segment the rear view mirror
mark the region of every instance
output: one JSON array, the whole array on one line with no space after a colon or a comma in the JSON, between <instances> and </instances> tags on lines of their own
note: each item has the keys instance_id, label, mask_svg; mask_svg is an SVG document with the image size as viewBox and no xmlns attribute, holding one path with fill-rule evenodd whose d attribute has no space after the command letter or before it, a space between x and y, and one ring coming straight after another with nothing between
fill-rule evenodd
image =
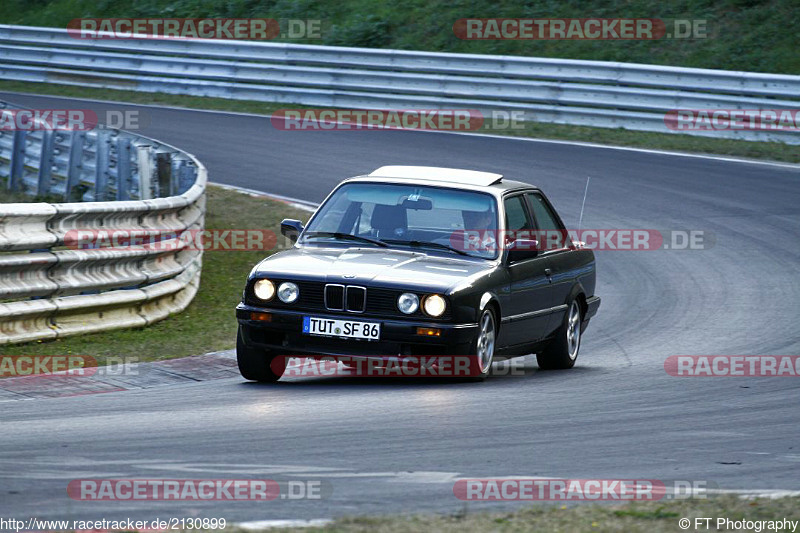
<instances>
[{"instance_id":1,"label":"rear view mirror","mask_svg":"<svg viewBox=\"0 0 800 533\"><path fill-rule=\"evenodd\" d=\"M281 234L288 238L293 242L296 242L300 234L303 230L304 226L301 221L293 219L284 219L281 223Z\"/></svg>"},{"instance_id":2,"label":"rear view mirror","mask_svg":"<svg viewBox=\"0 0 800 533\"><path fill-rule=\"evenodd\" d=\"M401 207L406 209L421 210L432 210L432 201L426 198L422 198L414 199L407 198L401 203Z\"/></svg>"}]
</instances>

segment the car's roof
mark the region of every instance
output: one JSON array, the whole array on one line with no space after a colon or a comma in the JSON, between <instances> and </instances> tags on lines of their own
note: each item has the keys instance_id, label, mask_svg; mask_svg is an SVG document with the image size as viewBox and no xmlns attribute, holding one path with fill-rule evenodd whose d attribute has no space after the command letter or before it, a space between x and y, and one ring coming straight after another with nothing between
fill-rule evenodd
<instances>
[{"instance_id":1,"label":"car's roof","mask_svg":"<svg viewBox=\"0 0 800 533\"><path fill-rule=\"evenodd\" d=\"M421 166L383 166L367 175L351 178L344 181L367 181L387 183L417 183L429 185L448 186L461 189L478 190L501 193L507 190L522 188L537 188L532 185L517 181L504 179L503 175L495 173L461 169Z\"/></svg>"},{"instance_id":2,"label":"car's roof","mask_svg":"<svg viewBox=\"0 0 800 533\"><path fill-rule=\"evenodd\" d=\"M470 185L489 186L502 180L503 176L500 174L470 170L437 167L417 166L384 166L375 170L368 175L372 177L395 178L422 179L428 181L438 181Z\"/></svg>"}]
</instances>

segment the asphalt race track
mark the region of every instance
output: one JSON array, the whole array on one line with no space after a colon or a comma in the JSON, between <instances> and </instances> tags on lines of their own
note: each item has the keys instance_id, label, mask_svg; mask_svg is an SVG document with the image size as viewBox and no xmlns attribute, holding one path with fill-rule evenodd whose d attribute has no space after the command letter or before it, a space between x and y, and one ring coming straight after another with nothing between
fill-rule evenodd
<instances>
[{"instance_id":1,"label":"asphalt race track","mask_svg":"<svg viewBox=\"0 0 800 533\"><path fill-rule=\"evenodd\" d=\"M388 164L436 165L494 171L542 186L570 227L576 226L586 177L592 176L583 227L706 231L713 246L705 250L597 251L600 311L585 334L575 370L539 372L534 357L527 357L523 376L496 376L480 384L425 380L305 379L265 387L236 378L82 397L8 402L0 410L0 516L83 519L200 516L240 521L334 517L349 514L459 511L466 505L452 495L455 479L516 476L566 478L702 480L733 490L800 490L800 378L678 378L666 374L663 361L671 355L800 355L800 167L501 138L398 131L326 132L286 132L273 129L268 118L185 110L130 107L151 114L151 124L141 132L193 152L208 166L210 180L319 202L339 180ZM281 480L325 480L333 488L330 497L320 500L253 502L79 502L66 496L67 482L81 478L154 478L263 478ZM119 109L120 105L2 94L0 98L31 107ZM499 504L472 502L468 510L499 508Z\"/></svg>"}]
</instances>

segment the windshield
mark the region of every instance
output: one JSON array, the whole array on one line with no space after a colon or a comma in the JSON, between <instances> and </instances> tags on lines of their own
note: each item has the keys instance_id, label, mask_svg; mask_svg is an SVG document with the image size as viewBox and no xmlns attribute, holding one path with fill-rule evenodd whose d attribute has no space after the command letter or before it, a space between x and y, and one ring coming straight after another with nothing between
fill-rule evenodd
<instances>
[{"instance_id":1,"label":"windshield","mask_svg":"<svg viewBox=\"0 0 800 533\"><path fill-rule=\"evenodd\" d=\"M426 186L372 183L353 183L343 185L325 202L304 231L300 242L337 241L378 245L382 243L434 250L491 259L496 257L497 251L492 247L465 247L462 242L465 230L474 230L494 232L497 228L497 213L496 202L493 196L485 193Z\"/></svg>"}]
</instances>

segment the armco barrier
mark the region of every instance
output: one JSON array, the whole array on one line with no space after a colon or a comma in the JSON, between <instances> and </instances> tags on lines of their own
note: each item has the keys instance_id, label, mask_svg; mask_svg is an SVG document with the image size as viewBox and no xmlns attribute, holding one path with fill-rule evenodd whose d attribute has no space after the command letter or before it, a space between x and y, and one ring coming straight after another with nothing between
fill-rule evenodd
<instances>
[{"instance_id":1,"label":"armco barrier","mask_svg":"<svg viewBox=\"0 0 800 533\"><path fill-rule=\"evenodd\" d=\"M116 130L98 129L84 132L52 131L0 132L0 199L7 191L73 200L62 203L0 203L0 345L125 327L144 326L184 309L196 294L200 280L202 251L175 240L174 246L113 248L105 247L82 249L64 245L70 230L192 230L204 228L206 169L194 156L154 140ZM0 111L10 105L0 101Z\"/></svg>"},{"instance_id":2,"label":"armco barrier","mask_svg":"<svg viewBox=\"0 0 800 533\"><path fill-rule=\"evenodd\" d=\"M675 109L794 109L800 108L800 76L591 61L317 46L243 41L151 39L76 39L62 29L0 25L0 74L4 79L307 105L313 106L370 109L424 108L429 109L476 109L482 111L518 111L525 120L553 123L701 135L757 141L777 141L800 145L798 131L730 130L676 132L665 127L665 113Z\"/></svg>"}]
</instances>

